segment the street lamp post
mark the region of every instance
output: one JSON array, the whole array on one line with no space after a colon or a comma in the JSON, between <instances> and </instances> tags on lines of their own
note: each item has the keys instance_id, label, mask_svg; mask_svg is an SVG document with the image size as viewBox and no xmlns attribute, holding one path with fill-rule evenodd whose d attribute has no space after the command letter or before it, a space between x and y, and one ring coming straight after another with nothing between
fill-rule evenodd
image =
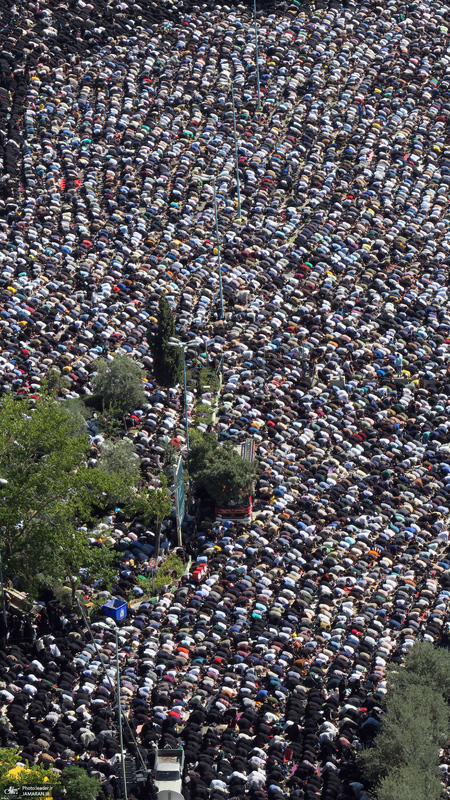
<instances>
[{"instance_id":1,"label":"street lamp post","mask_svg":"<svg viewBox=\"0 0 450 800\"><path fill-rule=\"evenodd\" d=\"M216 242L218 258L219 296L220 294L221 319L224 319L224 311L223 288L222 281L221 260L220 243L218 221L217 203L216 182L216 176L210 177L212 176L204 174L206 175L201 175L201 179L203 183L207 183L212 180L214 192L214 208L215 226ZM225 173L221 174L217 177L225 177ZM228 174L226 178L230 178ZM236 166L237 168L237 161Z\"/></svg>"},{"instance_id":2,"label":"street lamp post","mask_svg":"<svg viewBox=\"0 0 450 800\"><path fill-rule=\"evenodd\" d=\"M184 398L185 424L185 429L187 452L187 466L189 471L189 434L188 419L187 396L186 367L185 350L190 344L189 342L184 343L179 340L172 339L167 342L169 346L179 347L182 353L183 369Z\"/></svg>"},{"instance_id":3,"label":"street lamp post","mask_svg":"<svg viewBox=\"0 0 450 800\"><path fill-rule=\"evenodd\" d=\"M233 118L234 144L235 146L235 165L236 173L237 189L238 209L238 213L237 215L238 219L241 219L241 205L240 182L238 162L238 147L237 142L236 119L235 113L234 90L234 86L232 81L231 83L232 106Z\"/></svg>"},{"instance_id":4,"label":"street lamp post","mask_svg":"<svg viewBox=\"0 0 450 800\"><path fill-rule=\"evenodd\" d=\"M202 343L202 339L196 338L188 342L183 342L180 340L173 338L168 341L169 346L179 347L182 351L183 369L184 399L185 421L185 429L187 452L187 469L189 475L189 432L188 419L187 396L186 366L185 350L189 347Z\"/></svg>"},{"instance_id":5,"label":"street lamp post","mask_svg":"<svg viewBox=\"0 0 450 800\"><path fill-rule=\"evenodd\" d=\"M7 629L7 616L5 594L4 590L3 571L3 567L1 553L0 554L0 585L2 596L2 612L5 629ZM0 481L0 485L7 485L8 483L7 479L1 478Z\"/></svg>"},{"instance_id":6,"label":"street lamp post","mask_svg":"<svg viewBox=\"0 0 450 800\"><path fill-rule=\"evenodd\" d=\"M127 800L127 786L126 773L125 758L123 742L122 717L121 700L120 672L119 665L119 652L118 629L116 626L115 633L116 657L116 669L117 691L118 712L119 730L119 740L121 755L121 766L123 786L123 792L124 800Z\"/></svg>"},{"instance_id":7,"label":"street lamp post","mask_svg":"<svg viewBox=\"0 0 450 800\"><path fill-rule=\"evenodd\" d=\"M221 315L221 319L224 319L224 312L223 289L222 281L221 260L220 246L219 233L218 221L217 204L216 183L215 176L213 181L214 195L214 205L215 223L216 241L218 261L219 289L220 301Z\"/></svg>"},{"instance_id":8,"label":"street lamp post","mask_svg":"<svg viewBox=\"0 0 450 800\"><path fill-rule=\"evenodd\" d=\"M260 84L259 62L258 47L258 32L257 27L256 4L256 0L254 0L254 25L255 29L256 63L256 69L257 89L258 105L257 107L259 112L261 109Z\"/></svg>"},{"instance_id":9,"label":"street lamp post","mask_svg":"<svg viewBox=\"0 0 450 800\"><path fill-rule=\"evenodd\" d=\"M0 585L2 596L2 612L5 629L7 628L7 617L5 597L3 577L2 561L0 552Z\"/></svg>"}]
</instances>

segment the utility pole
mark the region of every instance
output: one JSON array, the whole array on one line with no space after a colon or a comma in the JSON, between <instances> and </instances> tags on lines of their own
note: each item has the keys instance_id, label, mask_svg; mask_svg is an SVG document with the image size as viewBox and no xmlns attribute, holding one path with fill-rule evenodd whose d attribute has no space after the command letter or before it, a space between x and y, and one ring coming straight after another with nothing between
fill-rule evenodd
<instances>
[{"instance_id":1,"label":"utility pole","mask_svg":"<svg viewBox=\"0 0 450 800\"><path fill-rule=\"evenodd\" d=\"M189 459L190 454L189 449L189 430L188 417L187 394L186 365L185 351L187 347L196 346L203 343L199 337L196 337L190 341L184 342L173 337L166 343L170 346L178 347L182 350L183 368L184 398L185 422L186 447L187 447L186 463L188 475L188 504L190 501L191 491L189 471L190 464Z\"/></svg>"},{"instance_id":2,"label":"utility pole","mask_svg":"<svg viewBox=\"0 0 450 800\"><path fill-rule=\"evenodd\" d=\"M123 792L124 800L127 800L127 787L126 776L125 759L123 743L122 718L121 699L120 681L119 658L119 651L118 630L116 626L115 632L116 654L116 671L117 689L118 711L119 733L119 739L121 755L121 766L123 785Z\"/></svg>"},{"instance_id":3,"label":"utility pole","mask_svg":"<svg viewBox=\"0 0 450 800\"><path fill-rule=\"evenodd\" d=\"M5 594L4 590L3 573L3 569L1 553L0 551L0 584L2 596L2 612L5 628L7 630L7 616ZM4 486L8 484L7 480L3 478L0 478L0 485Z\"/></svg>"},{"instance_id":4,"label":"utility pole","mask_svg":"<svg viewBox=\"0 0 450 800\"><path fill-rule=\"evenodd\" d=\"M185 429L187 452L187 468L189 473L189 432L188 417L187 394L186 364L185 351L185 346L180 347L182 351L183 371L184 400L185 422Z\"/></svg>"},{"instance_id":5,"label":"utility pole","mask_svg":"<svg viewBox=\"0 0 450 800\"><path fill-rule=\"evenodd\" d=\"M212 177L214 193L214 206L215 226L216 242L218 258L219 296L220 294L221 319L224 319L224 311L223 290L222 279L221 264L220 243L218 221L217 201L216 184L216 176ZM202 175L203 182L209 182L212 178L208 175ZM238 173L237 171L239 197L240 199L239 178ZM232 89L232 98L234 99L233 87ZM236 143L236 134L235 136L235 145ZM237 160L236 162L236 169L237 167Z\"/></svg>"},{"instance_id":6,"label":"utility pole","mask_svg":"<svg viewBox=\"0 0 450 800\"><path fill-rule=\"evenodd\" d=\"M4 584L3 579L2 558L0 552L0 582L2 597L2 612L5 628L7 628L7 616L5 599Z\"/></svg>"},{"instance_id":7,"label":"utility pole","mask_svg":"<svg viewBox=\"0 0 450 800\"><path fill-rule=\"evenodd\" d=\"M185 349L193 343L191 342L182 342L172 337L168 342L169 346L179 347L182 351L183 371L184 399L185 434L186 435L187 457L187 468L189 472L189 431L188 418L187 395L186 367L185 354Z\"/></svg>"},{"instance_id":8,"label":"utility pole","mask_svg":"<svg viewBox=\"0 0 450 800\"><path fill-rule=\"evenodd\" d=\"M256 68L257 90L258 104L257 108L259 112L261 109L260 83L259 63L258 44L257 16L256 15L256 0L254 0L254 19L255 35L256 57Z\"/></svg>"},{"instance_id":9,"label":"utility pole","mask_svg":"<svg viewBox=\"0 0 450 800\"><path fill-rule=\"evenodd\" d=\"M113 693L114 691L114 684L110 676L107 672L99 651L97 643L92 633L88 618L86 616L78 598L75 598L84 624L88 631L103 673ZM125 715L125 721L127 725L129 733L133 741L137 754L142 766L142 770L146 771L146 766L142 756L138 748L137 743L126 714Z\"/></svg>"},{"instance_id":10,"label":"utility pole","mask_svg":"<svg viewBox=\"0 0 450 800\"><path fill-rule=\"evenodd\" d=\"M215 223L216 241L218 260L219 289L220 301L221 315L221 319L224 320L224 312L223 289L222 280L221 263L220 244L219 233L218 220L217 203L216 184L216 180L214 176L213 186L214 190L214 205Z\"/></svg>"},{"instance_id":11,"label":"utility pole","mask_svg":"<svg viewBox=\"0 0 450 800\"><path fill-rule=\"evenodd\" d=\"M238 210L237 217L240 221L241 217L241 203L240 186L240 182L238 160L238 147L237 142L236 119L235 113L234 90L233 80L231 83L232 106L233 118L234 142L235 148L235 164L236 174L237 188Z\"/></svg>"}]
</instances>

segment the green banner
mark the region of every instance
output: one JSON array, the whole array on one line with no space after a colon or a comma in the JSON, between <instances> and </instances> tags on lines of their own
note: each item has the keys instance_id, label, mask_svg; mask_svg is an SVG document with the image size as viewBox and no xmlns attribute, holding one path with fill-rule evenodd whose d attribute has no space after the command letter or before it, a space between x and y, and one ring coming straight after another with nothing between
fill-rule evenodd
<instances>
[{"instance_id":1,"label":"green banner","mask_svg":"<svg viewBox=\"0 0 450 800\"><path fill-rule=\"evenodd\" d=\"M183 463L181 457L180 457L176 466L174 466L174 477L175 497L177 521L177 524L180 528L185 516L185 493L183 475Z\"/></svg>"}]
</instances>

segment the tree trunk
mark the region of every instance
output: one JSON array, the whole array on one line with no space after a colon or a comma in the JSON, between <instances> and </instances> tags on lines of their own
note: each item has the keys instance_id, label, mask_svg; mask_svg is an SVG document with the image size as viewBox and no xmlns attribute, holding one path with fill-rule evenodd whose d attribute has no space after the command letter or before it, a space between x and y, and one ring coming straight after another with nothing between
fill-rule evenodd
<instances>
[{"instance_id":1,"label":"tree trunk","mask_svg":"<svg viewBox=\"0 0 450 800\"><path fill-rule=\"evenodd\" d=\"M157 524L156 528L155 541L155 545L154 558L157 560L159 556L160 548L160 542L162 525L162 521L158 521Z\"/></svg>"}]
</instances>

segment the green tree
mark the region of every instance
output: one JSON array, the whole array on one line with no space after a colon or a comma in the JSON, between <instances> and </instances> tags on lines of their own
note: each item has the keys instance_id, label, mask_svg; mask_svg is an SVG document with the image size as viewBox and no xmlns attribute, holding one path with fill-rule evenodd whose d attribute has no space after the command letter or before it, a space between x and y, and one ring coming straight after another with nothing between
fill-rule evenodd
<instances>
[{"instance_id":1,"label":"green tree","mask_svg":"<svg viewBox=\"0 0 450 800\"><path fill-rule=\"evenodd\" d=\"M61 545L54 550L54 565L53 574L56 570L61 580L70 586L72 605L75 601L75 594L77 587L80 583L80 570L83 570L85 574L82 582L93 580L99 580L104 584L105 588L110 589L118 570L114 566L115 559L114 554L106 545L96 546L91 546L86 535L83 531L76 531L69 528L61 535Z\"/></svg>"},{"instance_id":2,"label":"green tree","mask_svg":"<svg viewBox=\"0 0 450 800\"><path fill-rule=\"evenodd\" d=\"M412 796L416 800L438 800L441 796L441 786L439 772L439 749L447 742L450 731L450 710L447 702L449 683L450 652L433 648L430 643L417 642L406 657L404 666L388 669L388 689L385 702L385 711L379 731L375 739L375 746L361 753L360 760L363 773L374 788L377 800L402 800Z\"/></svg>"},{"instance_id":3,"label":"green tree","mask_svg":"<svg viewBox=\"0 0 450 800\"><path fill-rule=\"evenodd\" d=\"M45 375L45 379L46 389L50 392L55 392L59 394L63 388L65 389L69 389L71 384L70 380L63 374L59 367L53 366L48 369Z\"/></svg>"},{"instance_id":4,"label":"green tree","mask_svg":"<svg viewBox=\"0 0 450 800\"><path fill-rule=\"evenodd\" d=\"M412 763L406 766L394 771L381 780L377 788L377 800L413 800L442 800L442 787L438 773L431 775L428 769L425 774L416 770Z\"/></svg>"},{"instance_id":5,"label":"green tree","mask_svg":"<svg viewBox=\"0 0 450 800\"><path fill-rule=\"evenodd\" d=\"M449 650L434 647L430 642L418 641L407 655L403 669L393 667L390 671L391 678L397 686L400 681L423 683L434 686L436 690L443 693L446 700L450 701L450 654Z\"/></svg>"},{"instance_id":6,"label":"green tree","mask_svg":"<svg viewBox=\"0 0 450 800\"><path fill-rule=\"evenodd\" d=\"M0 781L2 781L5 775L12 769L13 769L20 760L17 747L10 748L0 748ZM3 789L3 784L0 783L0 785Z\"/></svg>"},{"instance_id":7,"label":"green tree","mask_svg":"<svg viewBox=\"0 0 450 800\"><path fill-rule=\"evenodd\" d=\"M171 483L173 480L173 469L176 464L178 460L179 454L179 450L174 445L169 442L167 442L162 445L164 450L164 463L163 470L166 477Z\"/></svg>"},{"instance_id":8,"label":"green tree","mask_svg":"<svg viewBox=\"0 0 450 800\"><path fill-rule=\"evenodd\" d=\"M376 739L376 746L363 752L362 758L365 774L371 783L375 783L408 765L414 766L417 774L428 771L437 766L438 760L438 748L444 741L448 731L448 710L441 694L431 687L415 684L392 688L387 694L386 711Z\"/></svg>"},{"instance_id":9,"label":"green tree","mask_svg":"<svg viewBox=\"0 0 450 800\"><path fill-rule=\"evenodd\" d=\"M64 408L72 420L72 435L81 436L87 433L87 426L86 421L90 415L82 399L83 398L72 398L61 401Z\"/></svg>"},{"instance_id":10,"label":"green tree","mask_svg":"<svg viewBox=\"0 0 450 800\"><path fill-rule=\"evenodd\" d=\"M42 786L45 784L54 787L60 786L58 775L51 769L47 769L41 764L34 764L29 767L21 767L17 765L21 760L17 747L0 749L0 795L9 787L36 786Z\"/></svg>"},{"instance_id":11,"label":"green tree","mask_svg":"<svg viewBox=\"0 0 450 800\"><path fill-rule=\"evenodd\" d=\"M242 459L237 451L229 444L219 445L214 434L208 433L196 440L190 451L190 469L191 475L197 487L205 489L213 500L219 505L232 501L240 502L252 492L253 476L253 468L252 464Z\"/></svg>"},{"instance_id":12,"label":"green tree","mask_svg":"<svg viewBox=\"0 0 450 800\"><path fill-rule=\"evenodd\" d=\"M137 455L133 444L130 439L124 439L115 442L109 441L102 446L101 455L97 468L108 474L118 475L122 476L125 480L129 480L133 483L137 482L140 472L140 461Z\"/></svg>"},{"instance_id":13,"label":"green tree","mask_svg":"<svg viewBox=\"0 0 450 800\"><path fill-rule=\"evenodd\" d=\"M47 581L60 578L58 555L61 547L71 549L74 540L84 547L85 533L78 531L82 525L92 526L114 504L127 501L131 493L129 483L119 476L88 468L86 464L89 448L88 435L74 435L73 420L61 402L44 395L36 405L25 399L19 404L9 397L3 398L0 410L0 477L4 482L0 487L0 545L5 575L19 579L21 587L33 593L45 575Z\"/></svg>"},{"instance_id":14,"label":"green tree","mask_svg":"<svg viewBox=\"0 0 450 800\"><path fill-rule=\"evenodd\" d=\"M102 789L99 780L94 777L90 777L84 769L76 766L72 766L65 769L63 773L63 781L66 788L65 800L95 800Z\"/></svg>"},{"instance_id":15,"label":"green tree","mask_svg":"<svg viewBox=\"0 0 450 800\"><path fill-rule=\"evenodd\" d=\"M217 437L214 433L210 432L202 433L198 430L193 428L190 438L191 445L190 450L190 471L194 481L197 476L201 474L206 464L213 460L218 452L219 448Z\"/></svg>"},{"instance_id":16,"label":"green tree","mask_svg":"<svg viewBox=\"0 0 450 800\"><path fill-rule=\"evenodd\" d=\"M92 380L93 391L102 398L103 408L107 411L124 415L129 412L139 408L146 403L146 399L142 379L143 374L139 366L125 355L116 355L112 361L100 358L97 362L97 371Z\"/></svg>"},{"instance_id":17,"label":"green tree","mask_svg":"<svg viewBox=\"0 0 450 800\"><path fill-rule=\"evenodd\" d=\"M153 372L156 382L161 386L168 389L176 385L181 380L183 368L182 365L182 354L180 348L171 346L168 343L169 339L175 336L175 319L169 304L165 295L161 295L159 303L157 331L148 335L148 339L153 359Z\"/></svg>"},{"instance_id":18,"label":"green tree","mask_svg":"<svg viewBox=\"0 0 450 800\"><path fill-rule=\"evenodd\" d=\"M157 560L160 549L160 540L163 521L172 513L172 499L167 487L167 480L164 474L160 473L159 477L160 481L160 487L143 490L134 495L127 507L127 510L142 520L144 524L148 525L153 522L156 528L155 535L155 551L153 555Z\"/></svg>"}]
</instances>

